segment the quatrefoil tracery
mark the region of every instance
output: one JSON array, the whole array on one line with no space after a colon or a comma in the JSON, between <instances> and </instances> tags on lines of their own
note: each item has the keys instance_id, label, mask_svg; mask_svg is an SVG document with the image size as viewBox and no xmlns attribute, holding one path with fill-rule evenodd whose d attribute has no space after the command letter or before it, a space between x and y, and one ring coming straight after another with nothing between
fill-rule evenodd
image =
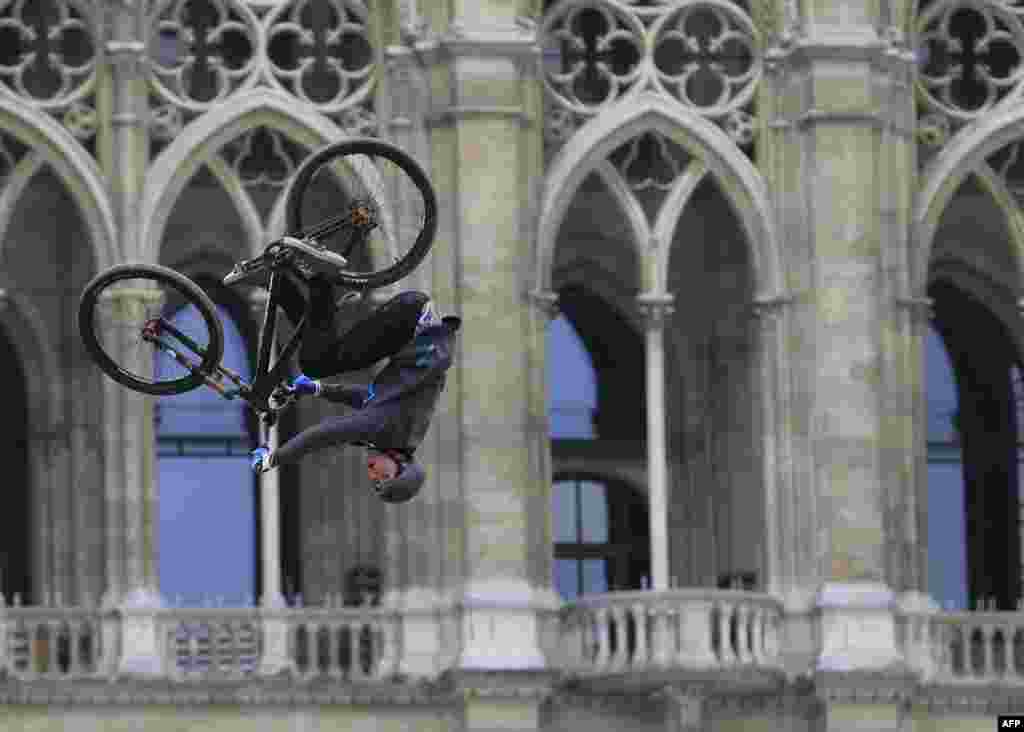
<instances>
[{"instance_id":1,"label":"quatrefoil tracery","mask_svg":"<svg viewBox=\"0 0 1024 732\"><path fill-rule=\"evenodd\" d=\"M331 116L366 100L372 89L375 54L367 32L368 11L361 0L289 0L271 8L262 18L244 0L173 0L160 6L151 22L150 64L152 84L162 100L196 113L204 111L237 91L261 83L284 90Z\"/></svg>"},{"instance_id":2,"label":"quatrefoil tracery","mask_svg":"<svg viewBox=\"0 0 1024 732\"><path fill-rule=\"evenodd\" d=\"M917 19L918 87L926 107L932 112L946 116L959 125L980 117L997 105L1013 99L1019 99L1024 88L1024 9L999 0L941 0L926 7Z\"/></svg>"},{"instance_id":3,"label":"quatrefoil tracery","mask_svg":"<svg viewBox=\"0 0 1024 732\"><path fill-rule=\"evenodd\" d=\"M544 80L550 108L546 133L549 143L560 144L578 124L643 89L651 89L719 123L741 148L753 143L754 125L747 111L762 73L761 39L749 15L737 4L723 0L562 0L549 10L540 27Z\"/></svg>"},{"instance_id":4,"label":"quatrefoil tracery","mask_svg":"<svg viewBox=\"0 0 1024 732\"><path fill-rule=\"evenodd\" d=\"M92 91L97 50L94 30L87 10L65 0L17 0L9 4L0 3L0 81L15 93L27 99L36 106L52 111L62 109L87 97Z\"/></svg>"},{"instance_id":5,"label":"quatrefoil tracery","mask_svg":"<svg viewBox=\"0 0 1024 732\"><path fill-rule=\"evenodd\" d=\"M546 15L540 31L545 61L545 84L558 105L581 115L593 115L641 87L650 87L709 117L719 119L749 103L761 73L760 41L750 17L737 5L721 0L668 0L654 4L613 0L563 0Z\"/></svg>"}]
</instances>

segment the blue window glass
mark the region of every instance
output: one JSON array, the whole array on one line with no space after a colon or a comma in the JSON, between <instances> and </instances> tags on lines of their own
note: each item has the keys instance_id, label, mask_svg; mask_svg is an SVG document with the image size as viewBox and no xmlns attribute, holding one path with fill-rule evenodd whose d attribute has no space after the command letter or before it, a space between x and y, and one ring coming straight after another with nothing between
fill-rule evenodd
<instances>
[{"instance_id":1,"label":"blue window glass","mask_svg":"<svg viewBox=\"0 0 1024 732\"><path fill-rule=\"evenodd\" d=\"M596 376L590 357L578 334L565 316L560 314L548 327L546 348L547 358L548 406L550 422L550 436L555 439L591 439L595 438L592 418L597 405Z\"/></svg>"},{"instance_id":2,"label":"blue window glass","mask_svg":"<svg viewBox=\"0 0 1024 732\"><path fill-rule=\"evenodd\" d=\"M965 491L961 448L956 426L957 396L953 369L943 341L934 328L929 328L925 343L925 369L927 404L928 477L929 589L931 595L943 608L966 609L968 595L965 523Z\"/></svg>"},{"instance_id":3,"label":"blue window glass","mask_svg":"<svg viewBox=\"0 0 1024 732\"><path fill-rule=\"evenodd\" d=\"M222 596L228 604L239 605L255 596L255 481L247 460L252 446L245 419L245 402L226 400L208 388L201 387L185 394L158 398L157 408L159 503L159 567L161 591L168 602L195 606ZM225 346L224 364L248 378L250 374L244 339L226 309L218 308L224 328ZM203 329L199 313L189 305L173 315L174 325L190 336ZM159 356L156 365L158 373L175 372L181 368L168 357Z\"/></svg>"}]
</instances>

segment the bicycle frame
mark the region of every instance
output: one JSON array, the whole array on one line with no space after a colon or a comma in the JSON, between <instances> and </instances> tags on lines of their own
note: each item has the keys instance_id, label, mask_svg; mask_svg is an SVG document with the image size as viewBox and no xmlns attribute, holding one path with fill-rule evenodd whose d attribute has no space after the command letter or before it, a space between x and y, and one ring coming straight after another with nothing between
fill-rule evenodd
<instances>
[{"instance_id":1,"label":"bicycle frame","mask_svg":"<svg viewBox=\"0 0 1024 732\"><path fill-rule=\"evenodd\" d=\"M213 372L202 374L204 384L226 399L241 398L247 402L268 428L275 423L279 414L295 400L294 396L284 391L282 387L288 376L289 361L298 349L306 324L305 316L297 325L291 337L279 354L273 367L270 362L275 342L281 278L281 264L271 262L268 287L269 294L261 327L256 369L250 384L241 375L222 364L217 364ZM185 368L195 373L199 367L183 353L159 338L160 332L166 332L200 357L205 355L205 349L179 330L162 316L158 321L148 323L143 331L142 337L164 351ZM226 387L225 380L233 383L235 388Z\"/></svg>"}]
</instances>

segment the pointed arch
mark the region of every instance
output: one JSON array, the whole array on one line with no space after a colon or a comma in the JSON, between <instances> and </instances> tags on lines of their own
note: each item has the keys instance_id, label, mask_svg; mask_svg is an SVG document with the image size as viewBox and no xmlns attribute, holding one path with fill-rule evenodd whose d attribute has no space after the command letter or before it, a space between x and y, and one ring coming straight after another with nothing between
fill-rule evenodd
<instances>
[{"instance_id":1,"label":"pointed arch","mask_svg":"<svg viewBox=\"0 0 1024 732\"><path fill-rule=\"evenodd\" d=\"M686 150L701 167L694 169L703 177L705 169L720 187L736 214L751 250L757 298L778 297L784 290L779 250L765 185L756 169L723 132L708 121L656 94L644 92L626 104L616 106L585 124L565 146L552 163L546 178L538 234L535 278L538 291L550 291L552 265L558 234L567 211L580 185L593 172L598 169L614 150L637 135L649 131L656 131ZM649 242L633 242L640 258L644 290L665 289L667 274L656 253L649 253ZM672 204L682 211L696 186L687 184L682 195L673 197ZM659 248L667 249L669 242L659 242Z\"/></svg>"},{"instance_id":2,"label":"pointed arch","mask_svg":"<svg viewBox=\"0 0 1024 732\"><path fill-rule=\"evenodd\" d=\"M61 411L64 400L64 385L59 354L47 336L50 331L42 314L28 296L21 293L5 292L0 299L0 326L6 333L17 351L16 357L32 371L33 378L27 379L25 385L29 399L29 428L34 433L47 434L55 432L61 421Z\"/></svg>"},{"instance_id":3,"label":"pointed arch","mask_svg":"<svg viewBox=\"0 0 1024 732\"><path fill-rule=\"evenodd\" d=\"M207 163L211 153L246 131L261 126L278 130L298 144L314 149L346 135L342 129L312 108L277 90L260 87L242 93L229 104L216 107L189 124L182 132L155 160L147 173L140 204L138 241L140 260L148 262L158 262L160 245L167 220L179 195L201 166Z\"/></svg>"},{"instance_id":4,"label":"pointed arch","mask_svg":"<svg viewBox=\"0 0 1024 732\"><path fill-rule=\"evenodd\" d=\"M0 128L15 137L52 169L76 204L88 234L95 271L100 271L115 264L120 258L118 254L118 232L113 208L103 175L95 161L70 133L54 119L30 106L13 95L3 93L0 105Z\"/></svg>"},{"instance_id":5,"label":"pointed arch","mask_svg":"<svg viewBox=\"0 0 1024 732\"><path fill-rule=\"evenodd\" d=\"M1024 219L1018 209L1018 205L986 162L989 156L1006 145L1024 137L1024 109L1014 107L986 116L961 130L925 169L922 182L914 201L913 230L913 247L910 258L910 288L912 293L923 297L929 281L929 265L935 237L940 225L942 215L966 179L974 175L1004 213L1018 268L1016 282L1024 282Z\"/></svg>"}]
</instances>

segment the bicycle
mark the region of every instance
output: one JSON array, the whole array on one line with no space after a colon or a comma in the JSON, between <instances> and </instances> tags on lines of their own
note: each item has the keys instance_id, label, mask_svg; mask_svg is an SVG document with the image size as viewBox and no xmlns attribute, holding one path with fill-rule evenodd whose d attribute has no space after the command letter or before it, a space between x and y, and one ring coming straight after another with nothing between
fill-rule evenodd
<instances>
[{"instance_id":1,"label":"bicycle","mask_svg":"<svg viewBox=\"0 0 1024 732\"><path fill-rule=\"evenodd\" d=\"M79 331L89 355L107 376L129 389L152 395L181 394L205 385L227 399L243 398L268 428L296 398L286 386L290 376L290 361L301 342L306 320L296 323L291 337L271 364L275 343L281 281L287 268L306 276L319 272L356 295L391 284L413 272L431 248L438 223L435 191L420 165L400 148L374 138L353 138L332 144L311 155L300 165L286 194L286 229L296 234L272 241L259 256L239 263L223 279L228 286L266 277L267 296L254 373L251 382L221 362L224 354L224 330L213 301L196 282L168 267L150 264L120 264L97 275L84 288L78 309ZM317 196L333 185L349 199L340 212L308 228L303 227ZM206 334L187 333L171 320L187 305L197 310ZM385 186L403 198L403 212L412 216L402 231L383 200ZM115 307L119 296L131 298L136 306L122 308L118 318L122 331L105 321L103 302L110 301ZM407 252L397 251L402 238L414 239ZM386 172L384 163L394 164L396 171Z\"/></svg>"}]
</instances>

